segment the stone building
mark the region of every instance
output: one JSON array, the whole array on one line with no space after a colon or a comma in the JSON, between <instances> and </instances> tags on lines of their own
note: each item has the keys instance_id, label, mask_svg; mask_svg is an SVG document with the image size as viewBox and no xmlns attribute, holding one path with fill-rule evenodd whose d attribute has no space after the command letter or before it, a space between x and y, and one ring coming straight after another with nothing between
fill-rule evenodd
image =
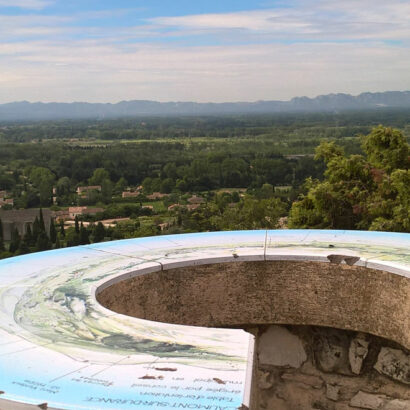
<instances>
[{"instance_id":1,"label":"stone building","mask_svg":"<svg viewBox=\"0 0 410 410\"><path fill-rule=\"evenodd\" d=\"M36 217L39 217L39 209L26 209L24 210L0 210L0 218L2 222L3 230L3 236L6 241L10 240L12 231L17 228L20 235L22 236L26 233L27 225L28 224L32 225ZM47 209L43 209L42 212L47 233L50 227L50 222L52 215L51 211Z\"/></svg>"}]
</instances>

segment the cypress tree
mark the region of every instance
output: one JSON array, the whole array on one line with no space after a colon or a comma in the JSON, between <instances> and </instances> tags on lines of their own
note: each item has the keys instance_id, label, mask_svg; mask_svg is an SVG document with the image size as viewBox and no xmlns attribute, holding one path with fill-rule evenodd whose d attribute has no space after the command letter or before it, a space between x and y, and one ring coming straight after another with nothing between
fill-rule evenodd
<instances>
[{"instance_id":1,"label":"cypress tree","mask_svg":"<svg viewBox=\"0 0 410 410\"><path fill-rule=\"evenodd\" d=\"M11 239L9 247L9 252L14 253L17 251L20 245L21 239L20 235L17 228L14 228L11 234Z\"/></svg>"},{"instance_id":2,"label":"cypress tree","mask_svg":"<svg viewBox=\"0 0 410 410\"><path fill-rule=\"evenodd\" d=\"M32 238L33 243L35 244L39 235L41 232L40 223L38 218L37 215L33 223Z\"/></svg>"},{"instance_id":3,"label":"cypress tree","mask_svg":"<svg viewBox=\"0 0 410 410\"><path fill-rule=\"evenodd\" d=\"M24 243L29 247L29 246L33 246L35 243L33 240L33 235L31 230L31 226L30 223L27 223L26 226L26 232L23 238Z\"/></svg>"},{"instance_id":4,"label":"cypress tree","mask_svg":"<svg viewBox=\"0 0 410 410\"><path fill-rule=\"evenodd\" d=\"M22 240L24 241L20 241L19 247L17 251L17 255L23 255L29 253L30 253L30 249L26 241Z\"/></svg>"},{"instance_id":5,"label":"cypress tree","mask_svg":"<svg viewBox=\"0 0 410 410\"><path fill-rule=\"evenodd\" d=\"M60 241L58 236L57 236L55 244L55 249L57 249L61 248L61 246Z\"/></svg>"},{"instance_id":6,"label":"cypress tree","mask_svg":"<svg viewBox=\"0 0 410 410\"><path fill-rule=\"evenodd\" d=\"M48 237L45 232L41 232L38 237L36 243L36 251L44 251L50 249L50 242Z\"/></svg>"},{"instance_id":7,"label":"cypress tree","mask_svg":"<svg viewBox=\"0 0 410 410\"><path fill-rule=\"evenodd\" d=\"M65 235L64 222L62 218L60 221L60 235L63 237L65 237Z\"/></svg>"},{"instance_id":8,"label":"cypress tree","mask_svg":"<svg viewBox=\"0 0 410 410\"><path fill-rule=\"evenodd\" d=\"M78 217L78 216L75 216L75 231L78 235L80 232L79 224Z\"/></svg>"},{"instance_id":9,"label":"cypress tree","mask_svg":"<svg viewBox=\"0 0 410 410\"><path fill-rule=\"evenodd\" d=\"M54 220L52 219L50 219L50 234L49 236L51 243L56 243L57 235L57 233L55 227Z\"/></svg>"},{"instance_id":10,"label":"cypress tree","mask_svg":"<svg viewBox=\"0 0 410 410\"><path fill-rule=\"evenodd\" d=\"M89 238L88 232L86 228L84 226L82 222L81 221L80 233L80 237L79 239L80 245L85 245L90 243Z\"/></svg>"},{"instance_id":11,"label":"cypress tree","mask_svg":"<svg viewBox=\"0 0 410 410\"><path fill-rule=\"evenodd\" d=\"M39 215L40 215L39 218L39 224L41 232L46 232L44 220L43 215L42 208L40 208Z\"/></svg>"},{"instance_id":12,"label":"cypress tree","mask_svg":"<svg viewBox=\"0 0 410 410\"><path fill-rule=\"evenodd\" d=\"M95 227L93 231L93 241L96 242L101 242L105 237L105 229L101 221L95 226Z\"/></svg>"}]
</instances>

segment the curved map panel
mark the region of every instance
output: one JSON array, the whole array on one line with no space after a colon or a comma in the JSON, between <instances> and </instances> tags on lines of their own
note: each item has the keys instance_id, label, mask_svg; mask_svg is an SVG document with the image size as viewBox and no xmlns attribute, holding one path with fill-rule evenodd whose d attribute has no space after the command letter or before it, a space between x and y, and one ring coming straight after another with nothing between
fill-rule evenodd
<instances>
[{"instance_id":1,"label":"curved map panel","mask_svg":"<svg viewBox=\"0 0 410 410\"><path fill-rule=\"evenodd\" d=\"M0 382L1 398L38 405L46 402L49 406L64 409L198 409L221 410L235 409L248 401L247 358L252 345L249 335L240 330L210 329L157 323L124 316L108 310L97 303L95 292L128 277L182 266L226 262L276 260L307 260L328 262L327 255L334 254L360 256L358 264L410 277L410 234L336 231L281 230L277 231L242 231L163 236L109 242L32 254L0 261Z\"/></svg>"}]
</instances>

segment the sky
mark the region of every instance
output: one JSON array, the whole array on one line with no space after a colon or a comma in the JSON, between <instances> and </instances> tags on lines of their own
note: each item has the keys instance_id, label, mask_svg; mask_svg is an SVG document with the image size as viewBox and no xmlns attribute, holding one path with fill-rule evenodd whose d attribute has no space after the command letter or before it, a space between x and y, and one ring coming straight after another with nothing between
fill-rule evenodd
<instances>
[{"instance_id":1,"label":"sky","mask_svg":"<svg viewBox=\"0 0 410 410\"><path fill-rule=\"evenodd\" d=\"M25 100L29 101L58 102L84 101L113 103L124 100L189 101L207 102L277 100L287 100L296 96L313 96L341 92L355 95L366 91L410 90L410 0L163 0L0 0L0 103Z\"/></svg>"}]
</instances>

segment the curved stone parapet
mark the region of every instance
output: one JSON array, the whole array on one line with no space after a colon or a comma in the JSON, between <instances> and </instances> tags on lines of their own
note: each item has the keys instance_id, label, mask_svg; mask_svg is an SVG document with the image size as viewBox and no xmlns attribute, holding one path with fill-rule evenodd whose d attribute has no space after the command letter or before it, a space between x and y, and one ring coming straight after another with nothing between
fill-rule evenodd
<instances>
[{"instance_id":1,"label":"curved stone parapet","mask_svg":"<svg viewBox=\"0 0 410 410\"><path fill-rule=\"evenodd\" d=\"M4 392L0 398L33 404L47 403L51 407L69 409L144 408L163 408L234 409L250 403L250 371L247 365L252 344L249 335L241 330L194 327L162 322L173 322L193 325L238 327L276 323L326 326L362 331L393 340L408 348L410 344L409 329L410 234L368 232L287 230L283 231L245 231L163 236L111 242L28 255L0 261L0 390ZM211 293L213 283L222 286L217 297ZM111 309L101 306L96 297L108 305ZM153 293L155 281L161 290ZM130 297L129 288L139 293ZM179 320L182 311L186 320ZM127 311L121 310L129 301Z\"/></svg>"},{"instance_id":2,"label":"curved stone parapet","mask_svg":"<svg viewBox=\"0 0 410 410\"><path fill-rule=\"evenodd\" d=\"M403 276L381 270L343 264L292 260L226 263L185 267L139 276L119 282L102 291L97 298L101 304L121 314L160 322L210 327L249 328L262 325L277 324L323 326L368 333L394 341L410 349L410 280Z\"/></svg>"}]
</instances>

